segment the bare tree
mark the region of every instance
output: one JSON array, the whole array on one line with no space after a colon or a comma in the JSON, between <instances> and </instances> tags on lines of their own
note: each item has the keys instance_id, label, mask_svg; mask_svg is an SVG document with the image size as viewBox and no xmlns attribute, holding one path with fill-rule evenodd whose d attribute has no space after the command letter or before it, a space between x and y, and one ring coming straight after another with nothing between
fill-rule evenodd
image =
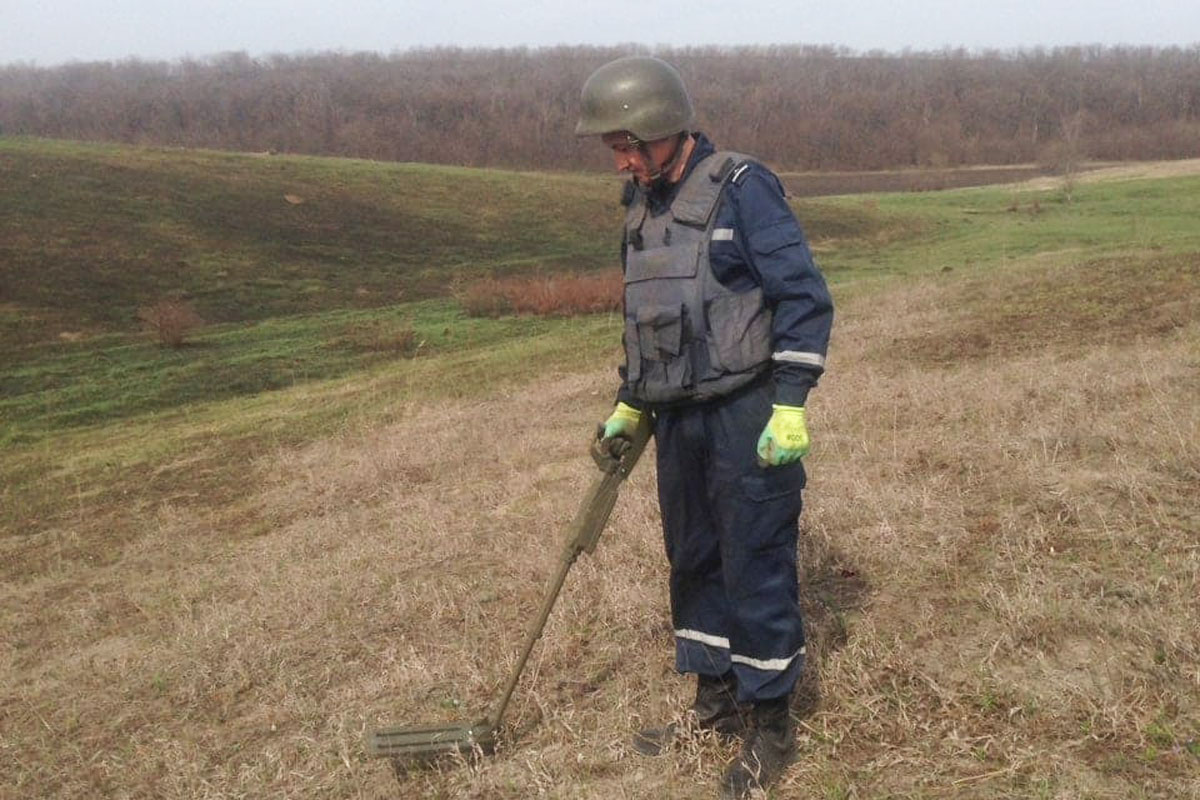
<instances>
[{"instance_id":1,"label":"bare tree","mask_svg":"<svg viewBox=\"0 0 1200 800\"><path fill-rule=\"evenodd\" d=\"M580 85L592 69L613 57L649 48L569 47L491 50L442 47L385 55L325 53L252 58L242 52L175 62L128 61L70 65L49 69L21 66L0 67L0 133L263 151L267 150L513 168L606 167L603 154L572 137ZM855 53L844 48L798 46L706 47L654 50L679 66L695 96L701 127L722 143L753 152L778 167L794 169L860 169L1044 162L1051 147L1106 159L1150 159L1200 156L1200 48L1079 47L976 53L959 50L901 54Z\"/></svg>"}]
</instances>

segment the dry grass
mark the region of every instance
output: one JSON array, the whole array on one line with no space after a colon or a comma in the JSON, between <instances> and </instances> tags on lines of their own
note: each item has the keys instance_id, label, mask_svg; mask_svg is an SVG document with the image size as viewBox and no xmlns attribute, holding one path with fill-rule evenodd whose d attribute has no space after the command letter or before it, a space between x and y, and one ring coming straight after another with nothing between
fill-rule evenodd
<instances>
[{"instance_id":1,"label":"dry grass","mask_svg":"<svg viewBox=\"0 0 1200 800\"><path fill-rule=\"evenodd\" d=\"M1177 177L1200 174L1200 159L1181 159L1155 162L1142 162L1089 169L1075 176L1076 183L1089 183L1147 178L1162 178ZM1033 190L1047 190L1059 188L1063 182L1063 178L1060 176L1035 178L1021 184L1022 188Z\"/></svg>"},{"instance_id":2,"label":"dry grass","mask_svg":"<svg viewBox=\"0 0 1200 800\"><path fill-rule=\"evenodd\" d=\"M613 269L597 273L559 275L535 278L490 278L470 283L457 293L457 298L469 315L476 316L499 316L509 314L524 314L542 316L570 316L581 314L617 311L621 308L623 283L621 274Z\"/></svg>"},{"instance_id":3,"label":"dry grass","mask_svg":"<svg viewBox=\"0 0 1200 800\"><path fill-rule=\"evenodd\" d=\"M481 717L498 688L559 554L561 532L592 473L584 442L610 401L611 370L553 375L515 395L414 409L397 423L266 455L243 481L257 488L238 510L164 501L131 514L118 551L104 564L45 560L0 587L0 797L203 797L686 798L710 796L727 749L703 739L660 761L637 760L625 747L631 729L677 712L689 687L672 673L665 579L651 469L635 474L595 558L578 563L510 709L508 738L491 759L400 775L362 755L361 735L372 722L430 722ZM1200 797L1200 508L1200 328L1193 303L1170 325L1144 326L1136 313L1107 318L1104 338L1067 311L1071 325L1049 325L1053 305L1028 315L1020 336L950 359L936 345L1003 311L1008 284L943 276L844 305L827 380L812 399L815 441L802 547L812 656L802 708L802 755L775 797L1032 797L1059 798ZM1033 295L1089 274L1082 265L1055 274L1031 267L1021 279Z\"/></svg>"},{"instance_id":4,"label":"dry grass","mask_svg":"<svg viewBox=\"0 0 1200 800\"><path fill-rule=\"evenodd\" d=\"M860 320L845 314L839 338L867 344L859 358L840 357L819 402L822 451L813 460L808 523L813 539L827 538L855 556L856 570L870 576L869 610L822 674L827 702L813 724L834 742L825 759L813 758L793 774L797 787L831 780L865 795L1086 797L1197 796L1199 784L1200 618L1197 597L1200 551L1197 547L1200 432L1197 320L1165 330L1130 318L1098 345L1095 330L1058 325L1072 310L1031 315L1017 333L1030 346L929 366L918 349L887 344L961 336L962 302L985 318L1011 290L1004 283L979 281L930 292L927 286L891 295ZM1086 280L1087 264L1056 277Z\"/></svg>"},{"instance_id":5,"label":"dry grass","mask_svg":"<svg viewBox=\"0 0 1200 800\"><path fill-rule=\"evenodd\" d=\"M926 328L895 335L876 344L887 352L883 357L897 361L917 360L926 365L952 366L967 360L1004 358L1041 353L1048 344L1065 344L1078 351L1127 342L1132 338L1167 336L1193 323L1200 314L1200 295L1194 289L1200 273L1200 253L1176 255L1128 255L1035 270L999 281L990 275L965 282L951 306L939 312Z\"/></svg>"},{"instance_id":6,"label":"dry grass","mask_svg":"<svg viewBox=\"0 0 1200 800\"><path fill-rule=\"evenodd\" d=\"M376 320L352 323L344 326L341 332L326 345L330 348L348 350L354 352L391 353L412 358L424 349L426 341L418 336L411 319L398 322L387 320Z\"/></svg>"}]
</instances>

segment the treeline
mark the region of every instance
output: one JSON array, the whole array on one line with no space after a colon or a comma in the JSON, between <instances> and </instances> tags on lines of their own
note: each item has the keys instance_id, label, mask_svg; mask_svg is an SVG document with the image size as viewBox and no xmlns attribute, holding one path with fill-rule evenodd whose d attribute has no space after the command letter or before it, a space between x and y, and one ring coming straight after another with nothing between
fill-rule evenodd
<instances>
[{"instance_id":1,"label":"treeline","mask_svg":"<svg viewBox=\"0 0 1200 800\"><path fill-rule=\"evenodd\" d=\"M239 53L198 60L74 64L52 68L17 65L0 67L0 133L182 146L352 156L388 160L539 169L601 168L607 162L596 146L573 138L580 86L592 69L618 55L649 50L634 48L563 47L543 49L469 50L440 48L383 55L326 53L255 58ZM722 144L757 154L776 167L788 169L855 169L1047 162L1068 147L1073 155L1108 160L1200 157L1200 48L1081 47L978 53L957 50L932 53L862 54L831 47L667 48L656 53L678 65L693 92L702 128Z\"/></svg>"}]
</instances>

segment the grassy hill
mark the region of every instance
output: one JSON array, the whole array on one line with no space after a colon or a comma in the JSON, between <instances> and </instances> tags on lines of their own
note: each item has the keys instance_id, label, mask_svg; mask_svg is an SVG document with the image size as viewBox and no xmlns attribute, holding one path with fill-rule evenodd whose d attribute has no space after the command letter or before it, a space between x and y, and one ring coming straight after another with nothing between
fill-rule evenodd
<instances>
[{"instance_id":1,"label":"grassy hill","mask_svg":"<svg viewBox=\"0 0 1200 800\"><path fill-rule=\"evenodd\" d=\"M6 300L60 324L109 330L128 328L136 308L170 294L187 293L203 316L214 321L258 320L282 314L378 306L445 295L453 282L480 272L533 267L588 269L611 264L614 181L586 176L524 176L514 173L342 160L123 147L0 138L0 260Z\"/></svg>"},{"instance_id":2,"label":"grassy hill","mask_svg":"<svg viewBox=\"0 0 1200 800\"><path fill-rule=\"evenodd\" d=\"M0 730L4 730L0 784L16 797L707 797L729 749L702 739L660 762L636 761L624 747L631 729L681 708L689 687L671 673L665 578L652 470L640 466L596 555L576 567L512 708L508 738L489 761L399 775L362 755L361 733L372 722L431 722L481 716L500 683L558 552L558 538L592 472L584 443L611 400L621 324L608 314L558 319L466 317L447 277L611 266L615 181L594 178L0 140L0 266L5 294L0 406ZM1200 784L1200 558L1196 498L1200 493L1200 178L1183 176L1081 181L1069 203L1058 184L799 201L797 205L840 305L829 374L811 400L814 438L802 549L810 666L801 703L801 756L777 797L1189 797ZM187 348L164 350L135 330L137 307L184 290L213 322Z\"/></svg>"},{"instance_id":3,"label":"grassy hill","mask_svg":"<svg viewBox=\"0 0 1200 800\"><path fill-rule=\"evenodd\" d=\"M0 366L4 366L0 442L30 443L64 429L339 377L400 357L450 353L562 328L566 322L467 319L455 291L483 276L573 273L615 268L619 181L594 176L531 174L329 159L137 148L23 139L0 139ZM138 310L173 296L185 298L213 326L192 336L188 348L165 351L139 332ZM868 235L904 235L898 221L867 209L806 206L810 232L822 241L857 241Z\"/></svg>"},{"instance_id":4,"label":"grassy hill","mask_svg":"<svg viewBox=\"0 0 1200 800\"><path fill-rule=\"evenodd\" d=\"M0 137L0 279L4 288L0 333L5 344L31 342L62 332L114 332L133 328L137 309L164 297L185 295L210 322L241 322L332 310L377 308L449 295L455 285L483 275L590 270L616 265L619 179L592 175L525 173L335 159L128 147ZM879 230L896 230L896 222L875 214L809 204L808 232L818 239L857 237Z\"/></svg>"}]
</instances>

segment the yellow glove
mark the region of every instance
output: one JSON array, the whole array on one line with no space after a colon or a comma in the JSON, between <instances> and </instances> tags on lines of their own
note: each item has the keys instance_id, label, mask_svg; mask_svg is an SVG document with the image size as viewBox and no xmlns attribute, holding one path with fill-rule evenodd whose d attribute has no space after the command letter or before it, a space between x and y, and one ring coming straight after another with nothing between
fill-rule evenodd
<instances>
[{"instance_id":1,"label":"yellow glove","mask_svg":"<svg viewBox=\"0 0 1200 800\"><path fill-rule=\"evenodd\" d=\"M773 413L759 438L757 445L757 452L761 466L778 466L795 462L807 455L810 448L810 441L806 426L804 407L791 406L775 404Z\"/></svg>"},{"instance_id":2,"label":"yellow glove","mask_svg":"<svg viewBox=\"0 0 1200 800\"><path fill-rule=\"evenodd\" d=\"M642 412L622 402L618 402L613 412L603 424L602 439L610 439L618 437L631 438L641 419Z\"/></svg>"}]
</instances>

